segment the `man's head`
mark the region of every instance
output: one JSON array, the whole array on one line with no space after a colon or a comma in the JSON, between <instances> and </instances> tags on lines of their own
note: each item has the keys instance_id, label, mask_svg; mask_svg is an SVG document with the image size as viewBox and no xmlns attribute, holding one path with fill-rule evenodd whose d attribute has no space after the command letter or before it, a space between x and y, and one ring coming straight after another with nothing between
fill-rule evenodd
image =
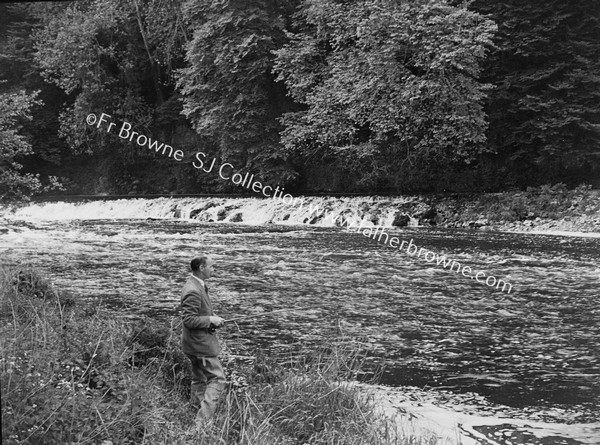
<instances>
[{"instance_id":1,"label":"man's head","mask_svg":"<svg viewBox=\"0 0 600 445\"><path fill-rule=\"evenodd\" d=\"M213 274L213 266L214 262L211 258L205 255L200 256L195 258L191 261L190 265L193 275L203 280L210 278Z\"/></svg>"}]
</instances>

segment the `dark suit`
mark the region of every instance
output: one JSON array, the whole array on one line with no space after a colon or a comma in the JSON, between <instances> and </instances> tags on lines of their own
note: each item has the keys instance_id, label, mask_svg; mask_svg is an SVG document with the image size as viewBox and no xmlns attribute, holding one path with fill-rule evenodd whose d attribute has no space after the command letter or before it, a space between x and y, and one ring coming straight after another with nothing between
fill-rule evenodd
<instances>
[{"instance_id":1,"label":"dark suit","mask_svg":"<svg viewBox=\"0 0 600 445\"><path fill-rule=\"evenodd\" d=\"M182 349L191 361L192 369L191 402L199 407L198 416L202 418L208 418L213 415L220 396L224 388L225 380L223 368L217 356L221 351L216 332L209 332L210 322L210 316L214 315L207 288L203 286L196 278L190 276L183 287L181 298L181 305L183 322L182 341Z\"/></svg>"}]
</instances>

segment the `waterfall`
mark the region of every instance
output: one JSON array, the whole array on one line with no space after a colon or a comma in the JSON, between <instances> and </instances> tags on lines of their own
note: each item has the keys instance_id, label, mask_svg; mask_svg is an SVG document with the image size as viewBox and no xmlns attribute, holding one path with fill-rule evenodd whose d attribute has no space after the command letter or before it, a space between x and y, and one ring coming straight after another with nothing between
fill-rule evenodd
<instances>
[{"instance_id":1,"label":"waterfall","mask_svg":"<svg viewBox=\"0 0 600 445\"><path fill-rule=\"evenodd\" d=\"M339 226L350 221L365 226L419 225L418 211L423 213L423 203L414 197L301 197L295 197L293 202L285 202L281 199L239 198L221 198L207 197L191 198L165 197L149 199L141 198L71 202L34 202L10 212L6 210L2 211L3 216L12 219L65 220L175 218L208 222L238 223L252 225L271 224L294 225ZM403 221L400 225L397 218Z\"/></svg>"}]
</instances>

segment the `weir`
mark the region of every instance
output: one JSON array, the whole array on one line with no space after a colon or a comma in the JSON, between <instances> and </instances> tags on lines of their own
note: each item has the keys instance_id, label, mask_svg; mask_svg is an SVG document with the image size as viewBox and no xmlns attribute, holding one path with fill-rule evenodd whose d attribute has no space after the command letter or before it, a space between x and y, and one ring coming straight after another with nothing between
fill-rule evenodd
<instances>
[{"instance_id":1,"label":"weir","mask_svg":"<svg viewBox=\"0 0 600 445\"><path fill-rule=\"evenodd\" d=\"M64 201L32 203L15 211L11 216L19 219L28 218L51 220L90 219L121 219L174 218L210 222L238 223L252 225L268 223L286 225L310 225L326 227L342 226L346 220L356 221L364 227L380 226L393 227L396 216L405 214L407 226L420 226L418 217L406 213L401 207L411 204L415 199L407 197L322 197L306 196L287 204L282 200L278 199L204 197L200 198L172 198L166 197L150 199L144 198L72 202Z\"/></svg>"}]
</instances>

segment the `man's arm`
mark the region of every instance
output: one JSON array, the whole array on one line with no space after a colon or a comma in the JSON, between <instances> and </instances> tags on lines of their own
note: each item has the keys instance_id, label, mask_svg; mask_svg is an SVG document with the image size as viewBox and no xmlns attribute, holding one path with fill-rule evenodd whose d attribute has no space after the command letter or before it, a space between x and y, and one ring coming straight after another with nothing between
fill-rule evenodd
<instances>
[{"instance_id":1,"label":"man's arm","mask_svg":"<svg viewBox=\"0 0 600 445\"><path fill-rule=\"evenodd\" d=\"M197 309L201 308L202 302L200 296L190 292L189 294L185 295L181 304L183 324L187 329L206 329L210 327L211 323L209 315L197 315Z\"/></svg>"}]
</instances>

